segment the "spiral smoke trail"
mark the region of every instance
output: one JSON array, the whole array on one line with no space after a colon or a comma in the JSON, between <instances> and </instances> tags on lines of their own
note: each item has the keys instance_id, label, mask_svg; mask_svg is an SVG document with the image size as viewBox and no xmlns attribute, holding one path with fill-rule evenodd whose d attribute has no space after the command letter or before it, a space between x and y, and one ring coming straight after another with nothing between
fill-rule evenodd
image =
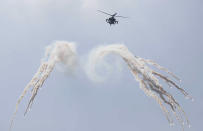
<instances>
[{"instance_id":1,"label":"spiral smoke trail","mask_svg":"<svg viewBox=\"0 0 203 131\"><path fill-rule=\"evenodd\" d=\"M173 73L162 67L156 63L150 60L147 60L136 56L131 53L125 45L119 44L111 44L113 45L101 46L91 51L89 55L88 62L86 69L87 74L89 78L95 81L100 77L96 74L96 66L103 58L109 54L115 54L121 56L128 66L131 72L140 85L140 87L144 92L146 95L152 97L159 104L171 126L172 125L174 124L173 116L172 118L171 112L173 113L177 120L181 125L181 126L184 131L184 125L185 121L190 127L190 125L189 121L184 111L176 100L173 95L166 91L162 85L160 84L159 80L163 80L166 83L171 87L173 86L182 93L185 97L193 99L188 95L186 91L181 88L172 80L167 76L161 74L151 69L148 65L152 65L159 69L160 70L164 71L172 77L179 81L181 80L173 74Z\"/></svg>"},{"instance_id":2,"label":"spiral smoke trail","mask_svg":"<svg viewBox=\"0 0 203 131\"><path fill-rule=\"evenodd\" d=\"M50 74L54 68L56 63L61 63L65 65L69 70L74 68L76 65L76 48L74 43L72 43L64 41L57 41L51 45L46 47L45 57L42 59L41 64L38 70L33 77L29 83L27 84L22 93L17 101L16 108L11 120L10 130L11 130L13 123L15 117L18 110L18 107L23 98L26 94L30 88L32 88L31 92L31 96L28 104L24 116L29 111L37 94L39 89L41 88L43 84Z\"/></svg>"}]
</instances>

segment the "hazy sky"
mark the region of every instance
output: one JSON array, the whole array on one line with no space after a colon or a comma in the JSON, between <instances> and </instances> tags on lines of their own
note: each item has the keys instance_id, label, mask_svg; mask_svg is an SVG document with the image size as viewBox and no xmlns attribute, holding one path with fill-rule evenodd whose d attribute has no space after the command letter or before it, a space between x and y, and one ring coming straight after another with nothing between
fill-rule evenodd
<instances>
[{"instance_id":1,"label":"hazy sky","mask_svg":"<svg viewBox=\"0 0 203 131\"><path fill-rule=\"evenodd\" d=\"M109 44L117 42L124 43L134 54L144 58L152 59L178 75L182 80L181 86L193 96L195 100L194 102L185 99L182 94L178 93L175 89L171 90L187 113L193 128L186 128L186 131L201 131L203 122L203 94L202 80L203 54L203 0L124 0L122 1L114 0L29 0L0 0L0 57L1 61L0 68L0 79L1 83L0 90L0 101L1 105L0 112L0 131L6 131L9 125L9 121L14 110L17 99L25 86L32 77L39 65L44 52L44 47L56 40L76 41L81 61L85 61L85 55L93 48L101 44ZM128 70L128 68L124 65L122 74L118 77L113 77L103 83L99 84L94 83L89 80L80 67L75 76L68 76L61 72L54 70L46 81L35 100L32 110L28 113L26 117L23 116L30 94L25 97L20 105L13 131L102 131L147 131L151 130L156 131L177 131L181 129L179 125L170 127L164 115L156 102L145 95ZM121 15L131 17L128 19L119 19L119 24L111 27L105 22L107 16L96 11L98 9L111 13L118 13Z\"/></svg>"}]
</instances>

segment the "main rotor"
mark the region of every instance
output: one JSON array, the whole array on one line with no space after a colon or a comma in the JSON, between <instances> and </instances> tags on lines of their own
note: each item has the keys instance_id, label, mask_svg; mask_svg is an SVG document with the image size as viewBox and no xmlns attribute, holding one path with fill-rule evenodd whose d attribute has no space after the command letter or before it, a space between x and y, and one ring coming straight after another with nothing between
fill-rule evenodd
<instances>
[{"instance_id":1,"label":"main rotor","mask_svg":"<svg viewBox=\"0 0 203 131\"><path fill-rule=\"evenodd\" d=\"M119 16L116 14L118 13L110 14L100 10L96 10L99 12L103 13L112 17L118 17L123 18L127 18L129 17Z\"/></svg>"}]
</instances>

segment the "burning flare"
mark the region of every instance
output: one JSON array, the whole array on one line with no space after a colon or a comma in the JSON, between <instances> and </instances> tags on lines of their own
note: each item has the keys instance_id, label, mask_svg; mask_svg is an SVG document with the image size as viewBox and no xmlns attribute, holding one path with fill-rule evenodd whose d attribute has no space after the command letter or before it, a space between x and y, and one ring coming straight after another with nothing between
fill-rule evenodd
<instances>
[{"instance_id":1,"label":"burning flare","mask_svg":"<svg viewBox=\"0 0 203 131\"><path fill-rule=\"evenodd\" d=\"M76 51L75 44L73 43L68 42L64 41L56 41L55 43L47 47L46 48L45 57L42 59L41 64L38 70L35 74L31 80L26 86L23 91L17 102L15 111L11 120L11 122L10 129L11 129L14 119L18 110L18 107L23 98L26 94L30 88L32 88L31 95L30 99L25 112L24 115L28 112L32 105L35 98L37 94L39 89L41 88L43 84L50 74L54 68L56 63L61 63L70 70L70 69L74 69L74 68L76 64Z\"/></svg>"},{"instance_id":2,"label":"burning flare","mask_svg":"<svg viewBox=\"0 0 203 131\"><path fill-rule=\"evenodd\" d=\"M174 87L180 91L186 98L188 98L192 99L188 94L186 91L181 88L172 80L169 77L155 71L148 66L148 65L152 65L160 70L164 71L165 72L180 82L181 80L177 77L171 72L167 69L150 60L144 59L139 57L132 54L125 45L119 44L112 44L114 45L101 46L95 49L90 52L87 67L87 75L88 75L90 79L94 80L99 77L96 73L96 64L98 64L103 58L109 54L115 54L121 56L128 66L131 72L140 85L140 87L144 92L146 95L152 97L159 104L171 126L172 125L174 124L172 116L170 113L172 112L181 125L184 130L184 121L185 123L185 120L189 127L190 125L189 121L184 111L176 100L173 95L166 91L162 85L160 84L159 80L162 80L171 87L173 86Z\"/></svg>"}]
</instances>

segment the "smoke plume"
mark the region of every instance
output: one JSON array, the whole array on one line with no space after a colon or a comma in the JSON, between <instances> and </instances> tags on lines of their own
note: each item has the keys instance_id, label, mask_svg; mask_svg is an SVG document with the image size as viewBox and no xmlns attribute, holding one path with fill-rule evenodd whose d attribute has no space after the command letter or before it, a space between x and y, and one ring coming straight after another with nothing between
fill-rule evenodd
<instances>
[{"instance_id":1,"label":"smoke plume","mask_svg":"<svg viewBox=\"0 0 203 131\"><path fill-rule=\"evenodd\" d=\"M101 46L98 48L94 49L89 53L87 62L84 64L86 64L85 69L84 69L89 78L90 79L95 82L102 82L106 80L110 77L114 70L116 70L120 72L122 71L122 66L123 66L120 59L118 57L114 57L114 59L104 59L107 57L103 57L109 52L104 52L103 49L104 51L106 47L105 46ZM117 72L116 76L120 75ZM110 56L109 54L107 58L110 58ZM109 62L110 60L111 62L111 63Z\"/></svg>"},{"instance_id":2,"label":"smoke plume","mask_svg":"<svg viewBox=\"0 0 203 131\"><path fill-rule=\"evenodd\" d=\"M171 126L174 122L173 115L176 119L181 125L184 131L184 125L185 121L188 125L190 125L189 121L184 111L180 105L174 97L173 94L169 93L161 83L160 80L165 83L169 85L169 87L175 87L179 91L186 97L192 99L184 89L180 88L176 82L176 81L181 82L179 78L167 69L154 62L150 60L141 58L132 54L125 45L121 44L111 44L113 45L101 46L92 50L89 55L86 64L85 71L90 79L96 81L100 81L104 79L101 76L97 74L97 65L101 65L107 68L107 73L113 69L111 65L113 63L120 67L120 62L110 62L110 64L103 59L107 56L110 57L109 55L112 54L120 57L127 65L135 79L135 80L139 82L140 86L139 86L144 92L147 96L151 97L159 104L167 119ZM43 86L43 84L50 74L54 68L56 64L62 64L66 69L71 71L75 68L77 63L76 52L75 44L73 43L62 41L56 41L55 43L47 47L46 48L45 57L41 60L41 64L38 70L35 74L31 80L24 89L17 102L16 106L15 111L11 120L11 128L15 117L18 110L18 107L26 93L31 89L31 96L25 112L25 116L30 109L37 94L39 89ZM154 70L149 66L153 66L159 70L166 72L169 76L163 74ZM172 80L172 78L176 80L177 81Z\"/></svg>"},{"instance_id":3,"label":"smoke plume","mask_svg":"<svg viewBox=\"0 0 203 131\"><path fill-rule=\"evenodd\" d=\"M159 80L162 80L171 87L173 86L174 87L179 91L186 97L192 99L185 90L179 87L172 79L167 76L155 71L148 66L151 65L160 70L165 72L173 78L180 82L180 79L167 69L150 60L144 59L139 57L132 54L125 45L119 44L111 44L113 45L101 46L95 49L90 52L87 67L87 72L86 70L88 77L92 80L98 80L96 79L101 77L96 73L96 65L106 56L110 54L114 54L120 56L125 62L126 63L135 79L139 82L140 86L140 87L144 92L146 95L151 97L159 104L171 126L175 123L171 114L172 112L179 123L180 123L183 129L184 129L184 125L185 121L190 127L189 121L184 111L176 100L173 95L168 92L160 83Z\"/></svg>"},{"instance_id":4,"label":"smoke plume","mask_svg":"<svg viewBox=\"0 0 203 131\"><path fill-rule=\"evenodd\" d=\"M43 59L42 57L41 64L38 69L37 71L34 75L30 82L27 84L19 98L16 105L15 111L11 120L11 122L10 129L11 129L14 119L18 110L18 107L23 98L29 90L29 89L33 89L31 91L31 96L24 115L29 111L37 94L39 89L43 86L43 84L50 74L54 68L57 63L59 63L63 64L66 68L73 71L76 65L76 48L74 43L63 41L56 41L56 42L46 47L45 55Z\"/></svg>"}]
</instances>

